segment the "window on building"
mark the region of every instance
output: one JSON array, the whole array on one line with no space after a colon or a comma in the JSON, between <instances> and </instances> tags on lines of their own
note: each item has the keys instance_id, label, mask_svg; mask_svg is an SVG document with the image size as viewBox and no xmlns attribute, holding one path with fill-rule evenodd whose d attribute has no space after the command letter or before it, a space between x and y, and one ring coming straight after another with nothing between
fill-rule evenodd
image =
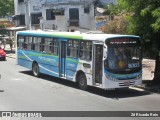
<instances>
[{"instance_id":1,"label":"window on building","mask_svg":"<svg viewBox=\"0 0 160 120\"><path fill-rule=\"evenodd\" d=\"M87 8L84 8L84 13L89 13L90 12L90 8L89 7L85 7Z\"/></svg>"},{"instance_id":2,"label":"window on building","mask_svg":"<svg viewBox=\"0 0 160 120\"><path fill-rule=\"evenodd\" d=\"M77 58L78 56L78 44L79 44L78 40L69 40L68 42L67 55L68 57Z\"/></svg>"},{"instance_id":3,"label":"window on building","mask_svg":"<svg viewBox=\"0 0 160 120\"><path fill-rule=\"evenodd\" d=\"M64 10L53 10L53 11L57 17L59 15L64 15Z\"/></svg>"},{"instance_id":4,"label":"window on building","mask_svg":"<svg viewBox=\"0 0 160 120\"><path fill-rule=\"evenodd\" d=\"M19 24L21 25L25 25L25 15L21 15L17 16L19 17Z\"/></svg>"},{"instance_id":5,"label":"window on building","mask_svg":"<svg viewBox=\"0 0 160 120\"><path fill-rule=\"evenodd\" d=\"M69 11L69 26L74 26L78 27L79 25L79 9L77 8L70 8Z\"/></svg>"},{"instance_id":6,"label":"window on building","mask_svg":"<svg viewBox=\"0 0 160 120\"><path fill-rule=\"evenodd\" d=\"M58 10L50 9L46 9L46 19L49 20L55 20L55 16L62 15L64 15L64 10Z\"/></svg>"},{"instance_id":7,"label":"window on building","mask_svg":"<svg viewBox=\"0 0 160 120\"><path fill-rule=\"evenodd\" d=\"M24 2L24 0L18 0L18 3Z\"/></svg>"},{"instance_id":8,"label":"window on building","mask_svg":"<svg viewBox=\"0 0 160 120\"><path fill-rule=\"evenodd\" d=\"M31 24L39 24L40 23L40 19L39 19L42 15L42 13L33 13L35 14L31 14Z\"/></svg>"},{"instance_id":9,"label":"window on building","mask_svg":"<svg viewBox=\"0 0 160 120\"><path fill-rule=\"evenodd\" d=\"M53 9L47 9L46 12L46 19L49 20L55 20L55 12L54 14Z\"/></svg>"},{"instance_id":10,"label":"window on building","mask_svg":"<svg viewBox=\"0 0 160 120\"><path fill-rule=\"evenodd\" d=\"M81 41L80 44L80 51L79 55L80 59L89 61L92 60L92 42L88 41Z\"/></svg>"}]
</instances>

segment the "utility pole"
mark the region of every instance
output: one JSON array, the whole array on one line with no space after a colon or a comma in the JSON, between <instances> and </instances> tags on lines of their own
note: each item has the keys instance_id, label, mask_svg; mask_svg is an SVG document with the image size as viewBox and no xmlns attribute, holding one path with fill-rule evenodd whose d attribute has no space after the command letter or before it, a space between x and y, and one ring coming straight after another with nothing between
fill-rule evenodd
<instances>
[{"instance_id":1,"label":"utility pole","mask_svg":"<svg viewBox=\"0 0 160 120\"><path fill-rule=\"evenodd\" d=\"M29 30L31 30L31 19L30 6L30 0L25 0L26 8L26 12L25 19L28 31Z\"/></svg>"}]
</instances>

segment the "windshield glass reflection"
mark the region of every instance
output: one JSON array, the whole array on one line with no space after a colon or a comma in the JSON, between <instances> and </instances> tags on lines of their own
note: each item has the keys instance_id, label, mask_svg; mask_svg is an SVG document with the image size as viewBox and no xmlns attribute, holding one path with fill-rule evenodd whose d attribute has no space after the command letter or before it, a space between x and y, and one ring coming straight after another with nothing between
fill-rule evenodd
<instances>
[{"instance_id":1,"label":"windshield glass reflection","mask_svg":"<svg viewBox=\"0 0 160 120\"><path fill-rule=\"evenodd\" d=\"M108 52L107 59L105 61L105 68L113 70L124 70L125 72L125 69L133 69L140 68L141 66L141 50L139 46L124 46L122 47L108 47Z\"/></svg>"}]
</instances>

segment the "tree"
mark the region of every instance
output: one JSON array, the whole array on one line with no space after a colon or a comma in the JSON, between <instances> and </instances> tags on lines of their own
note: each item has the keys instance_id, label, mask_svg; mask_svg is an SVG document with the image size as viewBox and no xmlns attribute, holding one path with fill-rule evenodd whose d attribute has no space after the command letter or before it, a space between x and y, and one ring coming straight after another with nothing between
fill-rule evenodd
<instances>
[{"instance_id":1,"label":"tree","mask_svg":"<svg viewBox=\"0 0 160 120\"><path fill-rule=\"evenodd\" d=\"M141 36L143 45L144 51L147 51L148 55L155 58L156 56L156 62L155 77L154 81L158 80L156 76L160 76L160 72L159 74L160 68L160 62L158 59L158 52L160 52L160 9L159 4L160 6L160 1L158 0L148 0L144 2L144 0L117 0L118 3L123 10L125 10L125 12L129 13L127 19L128 23L129 23L127 28L128 34L133 34ZM159 81L160 83L160 80Z\"/></svg>"},{"instance_id":2,"label":"tree","mask_svg":"<svg viewBox=\"0 0 160 120\"><path fill-rule=\"evenodd\" d=\"M118 34L126 34L127 22L125 18L126 18L126 14L122 12L120 7L117 3L117 5L111 4L109 4L105 6L105 10L104 15L105 15L109 16L109 20L105 26L105 30L104 31L105 33Z\"/></svg>"},{"instance_id":3,"label":"tree","mask_svg":"<svg viewBox=\"0 0 160 120\"><path fill-rule=\"evenodd\" d=\"M128 24L126 20L125 19L126 14L125 16L125 14L121 14L121 15L114 16L114 19L109 21L106 25L105 28L104 32L106 33L113 34L126 34L127 24Z\"/></svg>"},{"instance_id":4,"label":"tree","mask_svg":"<svg viewBox=\"0 0 160 120\"><path fill-rule=\"evenodd\" d=\"M117 5L119 4L115 5L111 3L112 4L108 4L105 6L105 10L104 14L107 15L117 15L122 12L121 11L121 10L119 5Z\"/></svg>"},{"instance_id":5,"label":"tree","mask_svg":"<svg viewBox=\"0 0 160 120\"><path fill-rule=\"evenodd\" d=\"M0 17L3 17L7 15L12 15L14 11L14 0L0 0Z\"/></svg>"}]
</instances>

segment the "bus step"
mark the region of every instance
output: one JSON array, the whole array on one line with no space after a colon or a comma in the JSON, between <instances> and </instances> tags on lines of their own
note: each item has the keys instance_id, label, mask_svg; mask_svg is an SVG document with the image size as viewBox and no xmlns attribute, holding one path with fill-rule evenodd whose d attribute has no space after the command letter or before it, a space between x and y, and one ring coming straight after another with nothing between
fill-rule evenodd
<instances>
[{"instance_id":1,"label":"bus step","mask_svg":"<svg viewBox=\"0 0 160 120\"><path fill-rule=\"evenodd\" d=\"M65 77L61 77L59 78L66 79L66 77Z\"/></svg>"},{"instance_id":2,"label":"bus step","mask_svg":"<svg viewBox=\"0 0 160 120\"><path fill-rule=\"evenodd\" d=\"M103 85L99 83L95 83L96 86L101 86Z\"/></svg>"}]
</instances>

